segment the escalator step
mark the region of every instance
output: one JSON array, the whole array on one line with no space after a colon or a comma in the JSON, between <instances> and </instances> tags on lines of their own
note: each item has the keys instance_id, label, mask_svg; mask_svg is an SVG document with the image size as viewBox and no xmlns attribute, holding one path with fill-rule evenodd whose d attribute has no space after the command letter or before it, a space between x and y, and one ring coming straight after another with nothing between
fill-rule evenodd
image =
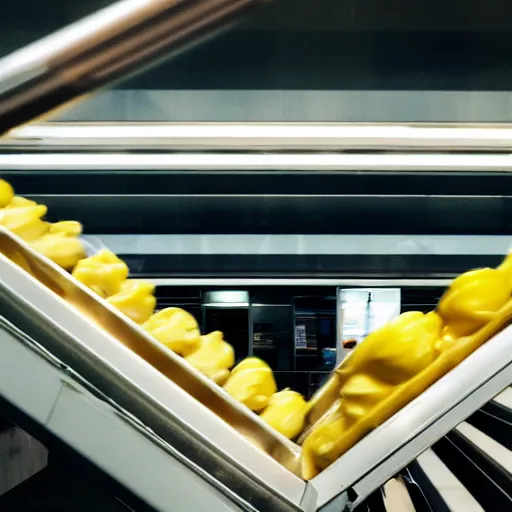
<instances>
[{"instance_id":1,"label":"escalator step","mask_svg":"<svg viewBox=\"0 0 512 512\"><path fill-rule=\"evenodd\" d=\"M387 482L383 487L384 505L386 510L390 512L416 512L416 510L410 495L405 484L401 478L394 478Z\"/></svg>"},{"instance_id":2,"label":"escalator step","mask_svg":"<svg viewBox=\"0 0 512 512\"><path fill-rule=\"evenodd\" d=\"M507 407L507 406L500 403L495 400L491 400L490 402L484 405L481 409L489 414L494 416L512 426L512 408Z\"/></svg>"},{"instance_id":3,"label":"escalator step","mask_svg":"<svg viewBox=\"0 0 512 512\"><path fill-rule=\"evenodd\" d=\"M483 512L484 510L471 494L464 486L459 479L455 476L432 450L426 450L417 460L422 470L437 490L450 510L454 512L464 511L465 512Z\"/></svg>"},{"instance_id":4,"label":"escalator step","mask_svg":"<svg viewBox=\"0 0 512 512\"><path fill-rule=\"evenodd\" d=\"M512 411L512 387L510 387L506 389L501 393L494 398L494 401L506 407Z\"/></svg>"},{"instance_id":5,"label":"escalator step","mask_svg":"<svg viewBox=\"0 0 512 512\"><path fill-rule=\"evenodd\" d=\"M485 434L508 450L512 450L512 411L499 403L491 401L467 419L466 422Z\"/></svg>"},{"instance_id":6,"label":"escalator step","mask_svg":"<svg viewBox=\"0 0 512 512\"><path fill-rule=\"evenodd\" d=\"M512 451L490 437L480 430L469 424L464 422L455 429L468 439L488 456L498 463L505 470L512 474Z\"/></svg>"},{"instance_id":7,"label":"escalator step","mask_svg":"<svg viewBox=\"0 0 512 512\"><path fill-rule=\"evenodd\" d=\"M433 451L467 489L485 510L512 510L512 480L510 474L505 470L483 451L457 431L453 431L432 446Z\"/></svg>"}]
</instances>

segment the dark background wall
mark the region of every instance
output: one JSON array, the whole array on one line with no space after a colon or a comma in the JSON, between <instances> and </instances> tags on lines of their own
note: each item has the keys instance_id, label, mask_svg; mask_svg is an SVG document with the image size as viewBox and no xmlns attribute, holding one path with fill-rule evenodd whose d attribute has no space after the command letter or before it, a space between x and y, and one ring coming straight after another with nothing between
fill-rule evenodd
<instances>
[{"instance_id":1,"label":"dark background wall","mask_svg":"<svg viewBox=\"0 0 512 512\"><path fill-rule=\"evenodd\" d=\"M360 89L509 90L512 83L510 54L512 42L507 33L512 26L512 6L505 0L446 0L408 2L404 0L383 3L376 0L295 0L278 0L231 33L145 75L124 84L122 88L172 89ZM43 3L31 0L2 5L0 54L5 54L110 3L104 0L68 3L61 0L48 0Z\"/></svg>"},{"instance_id":2,"label":"dark background wall","mask_svg":"<svg viewBox=\"0 0 512 512\"><path fill-rule=\"evenodd\" d=\"M107 120L247 120L404 121L408 120L453 121L507 121L512 118L509 92L512 88L512 40L508 34L512 25L512 4L506 0L393 1L384 3L377 0L278 0L233 31L117 87L126 91L149 91L153 95L116 95L74 111L64 119ZM0 54L5 54L111 2L95 0L79 3L67 3L62 0L48 0L42 4L34 0L3 5L0 23ZM390 92L377 97L372 91Z\"/></svg>"}]
</instances>

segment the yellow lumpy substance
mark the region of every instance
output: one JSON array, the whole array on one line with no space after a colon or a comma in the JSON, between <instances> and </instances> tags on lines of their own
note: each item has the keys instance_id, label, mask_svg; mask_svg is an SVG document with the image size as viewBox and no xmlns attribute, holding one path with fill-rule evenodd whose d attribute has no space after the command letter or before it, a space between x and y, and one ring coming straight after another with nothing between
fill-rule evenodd
<instances>
[{"instance_id":1,"label":"yellow lumpy substance","mask_svg":"<svg viewBox=\"0 0 512 512\"><path fill-rule=\"evenodd\" d=\"M153 294L155 289L154 285L145 281L133 279L129 279L124 282L117 293L107 298L107 302L113 306L135 322L141 324L147 321L154 312L156 305L156 299Z\"/></svg>"},{"instance_id":2,"label":"yellow lumpy substance","mask_svg":"<svg viewBox=\"0 0 512 512\"><path fill-rule=\"evenodd\" d=\"M309 426L302 437L301 472L305 479L312 478L335 461L370 431L376 428L454 367L508 322L512 316L512 258L509 254L499 267L472 270L456 278L440 300L436 311L425 314L421 312L407 312L371 334L342 362L328 382L310 401L308 414Z\"/></svg>"},{"instance_id":3,"label":"yellow lumpy substance","mask_svg":"<svg viewBox=\"0 0 512 512\"><path fill-rule=\"evenodd\" d=\"M14 190L12 186L6 181L0 178L0 208L3 208L9 205L12 201L14 197Z\"/></svg>"},{"instance_id":4,"label":"yellow lumpy substance","mask_svg":"<svg viewBox=\"0 0 512 512\"><path fill-rule=\"evenodd\" d=\"M128 266L111 251L104 249L94 255L79 261L73 270L72 275L76 279L104 298L109 297L119 292L124 281L127 279L129 271Z\"/></svg>"},{"instance_id":5,"label":"yellow lumpy substance","mask_svg":"<svg viewBox=\"0 0 512 512\"><path fill-rule=\"evenodd\" d=\"M332 406L314 426L304 441L302 455L303 473L306 478L310 478L326 467L340 456L344 446L342 434L371 412L373 408L389 396L396 387L402 385L433 362L436 357L435 345L440 336L443 325L442 320L436 313L407 312L372 333L351 353L337 370L340 385L339 396Z\"/></svg>"},{"instance_id":6,"label":"yellow lumpy substance","mask_svg":"<svg viewBox=\"0 0 512 512\"><path fill-rule=\"evenodd\" d=\"M86 257L84 246L79 239L75 237L49 233L44 235L30 244L32 248L36 250L54 262L61 267L67 270L71 270L80 260Z\"/></svg>"},{"instance_id":7,"label":"yellow lumpy substance","mask_svg":"<svg viewBox=\"0 0 512 512\"><path fill-rule=\"evenodd\" d=\"M170 307L159 311L150 317L148 321L141 326L158 341L180 355L185 357L196 351L201 346L201 334L196 319L189 313L179 308Z\"/></svg>"},{"instance_id":8,"label":"yellow lumpy substance","mask_svg":"<svg viewBox=\"0 0 512 512\"><path fill-rule=\"evenodd\" d=\"M469 271L456 278L441 299L438 306L437 311L446 324L442 335L444 347L449 345L450 341L472 334L495 318L499 311L510 298L512 293L512 256L510 253L498 268L485 268Z\"/></svg>"},{"instance_id":9,"label":"yellow lumpy substance","mask_svg":"<svg viewBox=\"0 0 512 512\"><path fill-rule=\"evenodd\" d=\"M47 214L47 208L43 205L32 205L28 206L22 206L18 208L3 208L0 212L0 224L25 241L30 242L34 241L46 234L49 229L49 224L41 219Z\"/></svg>"},{"instance_id":10,"label":"yellow lumpy substance","mask_svg":"<svg viewBox=\"0 0 512 512\"><path fill-rule=\"evenodd\" d=\"M299 435L304 428L307 410L307 404L302 395L289 389L286 389L273 394L270 398L266 407L260 415L261 419L266 423L289 439L293 439Z\"/></svg>"},{"instance_id":11,"label":"yellow lumpy substance","mask_svg":"<svg viewBox=\"0 0 512 512\"><path fill-rule=\"evenodd\" d=\"M194 367L220 385L224 384L229 377L230 373L229 369L235 364L235 354L232 346L223 339L223 333L219 331L215 331L209 334L201 336L200 347L185 359Z\"/></svg>"},{"instance_id":12,"label":"yellow lumpy substance","mask_svg":"<svg viewBox=\"0 0 512 512\"><path fill-rule=\"evenodd\" d=\"M269 402L271 396L278 391L271 368L261 359L254 357L249 357L240 362L232 371L230 376L224 386L224 388L234 399L243 404L253 411L258 412L264 409Z\"/></svg>"}]
</instances>

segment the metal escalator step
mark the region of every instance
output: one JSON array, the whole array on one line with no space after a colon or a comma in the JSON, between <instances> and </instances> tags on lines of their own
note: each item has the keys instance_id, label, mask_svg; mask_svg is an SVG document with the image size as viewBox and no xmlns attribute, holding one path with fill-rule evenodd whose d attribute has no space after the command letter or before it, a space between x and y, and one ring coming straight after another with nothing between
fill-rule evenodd
<instances>
[{"instance_id":1,"label":"metal escalator step","mask_svg":"<svg viewBox=\"0 0 512 512\"><path fill-rule=\"evenodd\" d=\"M502 392L494 398L494 401L512 410L512 387L509 387Z\"/></svg>"},{"instance_id":2,"label":"metal escalator step","mask_svg":"<svg viewBox=\"0 0 512 512\"><path fill-rule=\"evenodd\" d=\"M495 461L507 471L512 474L512 451L493 439L477 428L465 422L457 426L456 430L462 434Z\"/></svg>"},{"instance_id":3,"label":"metal escalator step","mask_svg":"<svg viewBox=\"0 0 512 512\"><path fill-rule=\"evenodd\" d=\"M508 450L512 450L512 412L500 404L491 401L467 419L466 422L485 434Z\"/></svg>"},{"instance_id":4,"label":"metal escalator step","mask_svg":"<svg viewBox=\"0 0 512 512\"><path fill-rule=\"evenodd\" d=\"M384 502L384 497L383 488L381 487L376 490L363 502L359 505L353 509L353 512L387 512Z\"/></svg>"},{"instance_id":5,"label":"metal escalator step","mask_svg":"<svg viewBox=\"0 0 512 512\"><path fill-rule=\"evenodd\" d=\"M484 510L462 483L450 470L433 451L429 449L418 457L417 461L420 467L437 490L450 510L454 512L458 512L464 510L464 512L484 512Z\"/></svg>"},{"instance_id":6,"label":"metal escalator step","mask_svg":"<svg viewBox=\"0 0 512 512\"><path fill-rule=\"evenodd\" d=\"M432 446L433 451L460 481L485 510L512 510L512 479L510 474L482 450L458 431L454 430Z\"/></svg>"},{"instance_id":7,"label":"metal escalator step","mask_svg":"<svg viewBox=\"0 0 512 512\"><path fill-rule=\"evenodd\" d=\"M405 484L402 478L394 478L387 482L383 487L384 505L388 512L416 512L416 509Z\"/></svg>"},{"instance_id":8,"label":"metal escalator step","mask_svg":"<svg viewBox=\"0 0 512 512\"><path fill-rule=\"evenodd\" d=\"M507 424L512 426L512 409L495 400L491 400L491 401L484 405L481 410L503 421Z\"/></svg>"},{"instance_id":9,"label":"metal escalator step","mask_svg":"<svg viewBox=\"0 0 512 512\"><path fill-rule=\"evenodd\" d=\"M384 485L375 491L362 503L354 509L354 512L423 512L417 510L414 505L406 485L401 476L399 476L390 480Z\"/></svg>"}]
</instances>

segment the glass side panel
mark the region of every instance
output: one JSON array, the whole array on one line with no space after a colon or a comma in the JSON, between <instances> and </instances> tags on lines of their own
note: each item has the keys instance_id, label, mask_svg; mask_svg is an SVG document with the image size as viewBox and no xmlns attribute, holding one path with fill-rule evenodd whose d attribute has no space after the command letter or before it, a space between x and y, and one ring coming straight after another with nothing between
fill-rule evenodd
<instances>
[{"instance_id":1,"label":"glass side panel","mask_svg":"<svg viewBox=\"0 0 512 512\"><path fill-rule=\"evenodd\" d=\"M105 93L100 94L63 115L61 119L99 121L310 121L466 122L510 121L512 117L510 94L512 83L511 45L512 5L506 0L438 0L411 4L406 0L394 0L384 3L377 0L276 0L237 28ZM3 6L0 22L0 54L5 54L111 2L97 0L81 3L48 0L43 6L36 0Z\"/></svg>"}]
</instances>

